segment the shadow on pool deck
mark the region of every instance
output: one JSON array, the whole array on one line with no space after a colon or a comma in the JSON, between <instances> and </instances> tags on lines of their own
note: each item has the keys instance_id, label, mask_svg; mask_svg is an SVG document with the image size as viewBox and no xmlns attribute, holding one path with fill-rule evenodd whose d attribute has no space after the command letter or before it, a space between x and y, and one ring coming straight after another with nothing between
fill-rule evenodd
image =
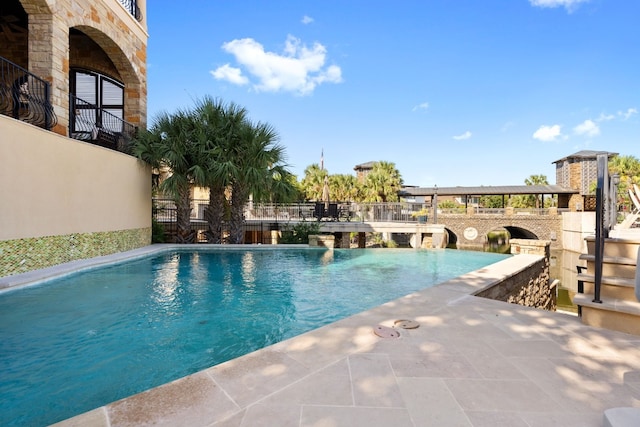
<instances>
[{"instance_id":1,"label":"shadow on pool deck","mask_svg":"<svg viewBox=\"0 0 640 427\"><path fill-rule=\"evenodd\" d=\"M64 421L55 426L218 426L222 427L257 426L394 426L523 426L601 426L604 409L622 406L640 407L640 337L584 326L575 316L538 310L472 296L471 293L504 276L528 261L523 254L428 289L407 296L299 336ZM421 325L416 329L399 329L400 338L381 338L373 333L376 325L393 326L397 319L415 320Z\"/></svg>"}]
</instances>

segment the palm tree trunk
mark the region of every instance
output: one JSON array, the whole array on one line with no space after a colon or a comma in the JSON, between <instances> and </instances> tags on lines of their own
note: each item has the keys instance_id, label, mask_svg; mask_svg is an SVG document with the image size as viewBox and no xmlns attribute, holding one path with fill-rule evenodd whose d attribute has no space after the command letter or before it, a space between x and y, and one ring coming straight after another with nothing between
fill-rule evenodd
<instances>
[{"instance_id":1,"label":"palm tree trunk","mask_svg":"<svg viewBox=\"0 0 640 427\"><path fill-rule=\"evenodd\" d=\"M223 225L225 210L225 203L226 201L223 187L216 187L214 186L209 188L209 204L205 212L205 217L207 221L207 239L209 243L218 244L222 243L223 237Z\"/></svg>"},{"instance_id":2,"label":"palm tree trunk","mask_svg":"<svg viewBox=\"0 0 640 427\"><path fill-rule=\"evenodd\" d=\"M231 201L230 235L229 238L231 244L240 244L244 242L244 208L248 198L249 194L248 190L244 188L244 186L237 184L233 186Z\"/></svg>"},{"instance_id":3,"label":"palm tree trunk","mask_svg":"<svg viewBox=\"0 0 640 427\"><path fill-rule=\"evenodd\" d=\"M188 186L187 186L180 189L176 201L175 199L176 209L176 233L175 242L181 244L195 242L195 235L191 230L191 201L190 190Z\"/></svg>"}]
</instances>

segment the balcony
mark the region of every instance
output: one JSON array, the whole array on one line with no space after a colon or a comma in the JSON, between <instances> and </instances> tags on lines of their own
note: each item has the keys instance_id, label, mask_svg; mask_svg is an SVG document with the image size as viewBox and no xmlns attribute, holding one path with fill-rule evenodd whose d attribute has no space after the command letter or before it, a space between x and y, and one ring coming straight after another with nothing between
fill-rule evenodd
<instances>
[{"instance_id":1,"label":"balcony","mask_svg":"<svg viewBox=\"0 0 640 427\"><path fill-rule=\"evenodd\" d=\"M73 138L118 151L127 153L131 141L135 136L138 130L136 126L123 120L105 109L99 108L95 105L74 96L70 94L70 124L69 135Z\"/></svg>"},{"instance_id":2,"label":"balcony","mask_svg":"<svg viewBox=\"0 0 640 427\"><path fill-rule=\"evenodd\" d=\"M142 22L142 13L140 9L137 4L137 0L119 0L119 1L123 6L138 22Z\"/></svg>"},{"instance_id":3,"label":"balcony","mask_svg":"<svg viewBox=\"0 0 640 427\"><path fill-rule=\"evenodd\" d=\"M57 118L52 107L50 86L48 82L34 75L27 70L0 56L0 114L8 116L50 131L57 123Z\"/></svg>"}]
</instances>

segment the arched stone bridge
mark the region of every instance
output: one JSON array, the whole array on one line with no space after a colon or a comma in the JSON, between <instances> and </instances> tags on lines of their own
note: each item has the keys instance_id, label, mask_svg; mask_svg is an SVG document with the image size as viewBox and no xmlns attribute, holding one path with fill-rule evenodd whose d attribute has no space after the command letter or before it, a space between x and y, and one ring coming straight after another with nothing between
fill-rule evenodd
<instances>
[{"instance_id":1,"label":"arched stone bridge","mask_svg":"<svg viewBox=\"0 0 640 427\"><path fill-rule=\"evenodd\" d=\"M507 210L501 214L474 213L470 211L465 214L438 214L436 223L421 224L417 222L380 221L360 222L321 222L320 232L333 234L337 237L346 236L351 232L365 233L374 232L383 233L388 235L399 234L411 235L411 245L420 247L425 238L430 239L433 246L438 247L454 243L458 249L482 249L487 241L487 234L492 231L503 229L509 231L511 238L546 240L551 241L551 249L562 249L562 216L554 209L550 209L541 214L530 213L522 214Z\"/></svg>"},{"instance_id":2,"label":"arched stone bridge","mask_svg":"<svg viewBox=\"0 0 640 427\"><path fill-rule=\"evenodd\" d=\"M562 249L562 216L557 214L540 215L530 214L510 214L505 214L438 214L438 223L443 224L448 235L449 244L455 243L458 248L474 248L483 247L486 241L486 237L489 232L503 228L509 231L511 238L517 238L547 240L551 242L551 249Z\"/></svg>"}]
</instances>

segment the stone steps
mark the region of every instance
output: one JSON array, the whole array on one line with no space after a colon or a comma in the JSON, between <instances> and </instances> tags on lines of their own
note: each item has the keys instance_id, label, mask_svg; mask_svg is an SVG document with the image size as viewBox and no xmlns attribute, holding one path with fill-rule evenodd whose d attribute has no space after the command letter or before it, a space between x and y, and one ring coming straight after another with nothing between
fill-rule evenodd
<instances>
[{"instance_id":1,"label":"stone steps","mask_svg":"<svg viewBox=\"0 0 640 427\"><path fill-rule=\"evenodd\" d=\"M640 245L640 240L635 237L630 239L618 238L609 238L605 240L600 291L600 302L594 302L595 278L595 238L591 237L586 239L589 253L581 255L580 259L586 261L587 265L585 270L578 274L577 278L583 293L579 293L574 296L573 301L579 308L582 323L590 325L624 332L640 336L640 303L636 297L635 291L638 259L638 252Z\"/></svg>"}]
</instances>

